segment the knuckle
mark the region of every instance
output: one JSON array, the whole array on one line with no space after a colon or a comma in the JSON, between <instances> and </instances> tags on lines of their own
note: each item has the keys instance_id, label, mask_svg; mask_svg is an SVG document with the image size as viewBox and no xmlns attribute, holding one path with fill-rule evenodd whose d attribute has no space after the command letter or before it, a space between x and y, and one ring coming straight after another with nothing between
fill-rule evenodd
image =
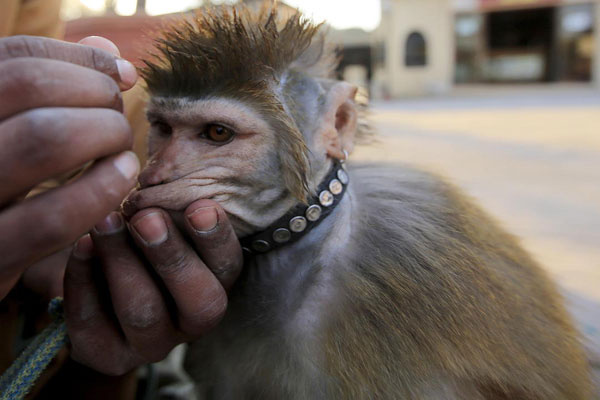
<instances>
[{"instance_id":1,"label":"knuckle","mask_svg":"<svg viewBox=\"0 0 600 400\"><path fill-rule=\"evenodd\" d=\"M94 47L88 47L86 48L89 52L90 60L91 60L91 64L93 68L99 71L102 69L102 64L103 64L101 55L100 50Z\"/></svg>"},{"instance_id":2,"label":"knuckle","mask_svg":"<svg viewBox=\"0 0 600 400\"><path fill-rule=\"evenodd\" d=\"M21 124L21 128L24 132L23 139L31 146L41 149L46 149L64 144L65 140L65 136L61 133L65 131L65 120L62 112L56 110L44 108L38 108L22 113L19 117L19 124Z\"/></svg>"},{"instance_id":3,"label":"knuckle","mask_svg":"<svg viewBox=\"0 0 600 400\"><path fill-rule=\"evenodd\" d=\"M72 225L70 222L70 217L68 212L65 212L65 209L70 207L64 203L61 208L51 213L45 212L48 210L36 210L40 214L32 219L38 221L39 236L38 240L40 244L57 243L67 243L76 239L81 233L74 230Z\"/></svg>"},{"instance_id":4,"label":"knuckle","mask_svg":"<svg viewBox=\"0 0 600 400\"><path fill-rule=\"evenodd\" d=\"M103 73L107 74L113 78L118 75L115 57L109 53L105 51L95 47L86 47L88 49L92 67L96 70Z\"/></svg>"},{"instance_id":5,"label":"knuckle","mask_svg":"<svg viewBox=\"0 0 600 400\"><path fill-rule=\"evenodd\" d=\"M47 122L47 114L43 112L43 109L35 109L23 113L19 116L19 120L27 134L33 138L40 139L46 139L43 128L45 123ZM40 137L36 137L37 134Z\"/></svg>"},{"instance_id":6,"label":"knuckle","mask_svg":"<svg viewBox=\"0 0 600 400\"><path fill-rule=\"evenodd\" d=\"M126 308L119 312L119 319L124 328L136 331L146 331L161 324L162 323L161 314L162 308L155 302L148 301L144 302L137 302L129 304Z\"/></svg>"},{"instance_id":7,"label":"knuckle","mask_svg":"<svg viewBox=\"0 0 600 400\"><path fill-rule=\"evenodd\" d=\"M32 56L31 49L31 43L36 41L40 39L34 37L23 35L16 35L8 38L3 39L1 43L0 50L0 60L7 58L23 57L28 56Z\"/></svg>"},{"instance_id":8,"label":"knuckle","mask_svg":"<svg viewBox=\"0 0 600 400\"><path fill-rule=\"evenodd\" d=\"M215 289L205 290L204 294L199 299L198 304L199 304L197 312L186 318L181 324L182 330L187 334L195 336L202 334L216 326L226 313L228 301L225 293L222 287L215 285Z\"/></svg>"},{"instance_id":9,"label":"knuckle","mask_svg":"<svg viewBox=\"0 0 600 400\"><path fill-rule=\"evenodd\" d=\"M183 252L176 252L175 254L171 255L156 263L155 266L158 272L165 273L173 273L177 272L177 276L179 276L179 279L186 279L187 277L186 271L194 264L190 257L187 253Z\"/></svg>"},{"instance_id":10,"label":"knuckle","mask_svg":"<svg viewBox=\"0 0 600 400\"><path fill-rule=\"evenodd\" d=\"M242 264L242 260L241 255L235 254L228 254L220 263L219 265L209 267L213 272L213 273L219 277L228 277L232 275L236 274L241 270Z\"/></svg>"},{"instance_id":11,"label":"knuckle","mask_svg":"<svg viewBox=\"0 0 600 400\"><path fill-rule=\"evenodd\" d=\"M19 159L22 166L32 166L36 168L44 168L55 163L58 157L64 157L60 149L67 145L70 138L66 124L68 124L68 120L62 111L54 109L39 108L23 112L13 119L16 126L16 130L19 134L18 145L13 149L14 157Z\"/></svg>"},{"instance_id":12,"label":"knuckle","mask_svg":"<svg viewBox=\"0 0 600 400\"><path fill-rule=\"evenodd\" d=\"M39 95L40 90L47 81L43 74L36 73L35 69L36 65L29 60L21 58L14 58L3 63L0 76L3 76L2 83L2 92L7 96L31 97Z\"/></svg>"}]
</instances>

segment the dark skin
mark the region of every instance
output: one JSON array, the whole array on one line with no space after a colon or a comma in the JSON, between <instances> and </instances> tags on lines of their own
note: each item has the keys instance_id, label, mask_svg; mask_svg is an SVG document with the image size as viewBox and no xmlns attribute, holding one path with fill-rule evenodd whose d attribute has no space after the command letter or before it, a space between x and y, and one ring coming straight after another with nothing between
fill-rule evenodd
<instances>
[{"instance_id":1,"label":"dark skin","mask_svg":"<svg viewBox=\"0 0 600 400\"><path fill-rule=\"evenodd\" d=\"M187 244L167 213L159 208L146 209L134 214L129 223L129 234L122 217L114 212L103 222L94 228L90 236L83 237L77 244L67 266L64 285L68 328L73 346L72 358L108 375L120 375L139 365L162 360L175 345L197 339L216 325L225 312L227 301L226 290L231 286L241 267L241 253L234 264L228 263L227 258L240 251L239 244L223 210L212 200L199 200L189 206L185 213L197 221L195 229L186 218L186 230L194 245ZM113 309L108 305L93 273L99 264L102 268ZM131 236L142 253L131 246Z\"/></svg>"},{"instance_id":2,"label":"dark skin","mask_svg":"<svg viewBox=\"0 0 600 400\"><path fill-rule=\"evenodd\" d=\"M105 374L120 375L144 363L161 360L176 344L197 339L219 322L227 307L227 293L242 268L241 248L222 208L210 199L191 203L183 214L183 232L176 228L169 214L158 208L140 210L127 221L115 210L135 184L139 167L137 159L129 150L132 143L131 130L122 113L121 91L131 88L138 77L132 65L120 59L115 45L103 38L86 38L81 45L34 37L0 38L0 220L0 230L11 233L0 236L0 298L4 298L21 277L26 286L43 296L62 295L61 279L64 273L65 309L73 359ZM91 161L93 165L74 181L24 201L23 196L41 182L82 166ZM76 241L71 254L67 249Z\"/></svg>"}]
</instances>

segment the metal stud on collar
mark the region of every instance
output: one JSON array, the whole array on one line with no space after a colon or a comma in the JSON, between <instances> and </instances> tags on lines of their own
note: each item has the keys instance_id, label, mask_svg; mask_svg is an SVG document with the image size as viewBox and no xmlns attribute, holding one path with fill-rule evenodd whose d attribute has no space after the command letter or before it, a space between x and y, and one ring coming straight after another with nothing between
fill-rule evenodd
<instances>
[{"instance_id":1,"label":"metal stud on collar","mask_svg":"<svg viewBox=\"0 0 600 400\"><path fill-rule=\"evenodd\" d=\"M316 221L320 218L322 211L321 207L318 205L311 205L307 210L305 214L307 219L312 222Z\"/></svg>"},{"instance_id":2,"label":"metal stud on collar","mask_svg":"<svg viewBox=\"0 0 600 400\"><path fill-rule=\"evenodd\" d=\"M307 219L301 216L297 216L297 217L292 218L289 225L292 232L296 232L297 233L301 232L305 230L307 226Z\"/></svg>"},{"instance_id":3,"label":"metal stud on collar","mask_svg":"<svg viewBox=\"0 0 600 400\"><path fill-rule=\"evenodd\" d=\"M339 195L343 190L343 186L341 182L337 179L334 179L330 181L329 185L329 189L333 195Z\"/></svg>"},{"instance_id":4,"label":"metal stud on collar","mask_svg":"<svg viewBox=\"0 0 600 400\"><path fill-rule=\"evenodd\" d=\"M270 250L271 246L267 241L261 240L257 240L253 242L252 247L255 251L262 253L266 252Z\"/></svg>"},{"instance_id":5,"label":"metal stud on collar","mask_svg":"<svg viewBox=\"0 0 600 400\"><path fill-rule=\"evenodd\" d=\"M285 243L291 239L291 233L288 229L282 228L276 230L273 234L273 240L278 243Z\"/></svg>"},{"instance_id":6,"label":"metal stud on collar","mask_svg":"<svg viewBox=\"0 0 600 400\"><path fill-rule=\"evenodd\" d=\"M349 183L349 177L347 173L344 169L339 169L337 172L337 176L340 182L345 185Z\"/></svg>"},{"instance_id":7,"label":"metal stud on collar","mask_svg":"<svg viewBox=\"0 0 600 400\"><path fill-rule=\"evenodd\" d=\"M323 190L319 195L319 201L321 205L327 207L331 206L334 202L334 198L332 193L328 190Z\"/></svg>"}]
</instances>

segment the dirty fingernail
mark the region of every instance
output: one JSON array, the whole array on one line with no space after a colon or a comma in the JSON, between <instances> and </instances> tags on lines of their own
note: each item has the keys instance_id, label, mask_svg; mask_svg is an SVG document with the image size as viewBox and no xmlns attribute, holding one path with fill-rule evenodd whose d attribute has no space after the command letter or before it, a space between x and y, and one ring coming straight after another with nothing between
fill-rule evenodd
<instances>
[{"instance_id":1,"label":"dirty fingernail","mask_svg":"<svg viewBox=\"0 0 600 400\"><path fill-rule=\"evenodd\" d=\"M83 261L91 259L93 255L93 248L94 250L93 242L89 234L86 234L78 240L75 244L73 248L73 253L72 251L73 256Z\"/></svg>"},{"instance_id":2,"label":"dirty fingernail","mask_svg":"<svg viewBox=\"0 0 600 400\"><path fill-rule=\"evenodd\" d=\"M135 66L130 62L126 60L122 59L117 59L116 62L120 77L122 83L128 87L132 87L136 83L138 76Z\"/></svg>"},{"instance_id":3,"label":"dirty fingernail","mask_svg":"<svg viewBox=\"0 0 600 400\"><path fill-rule=\"evenodd\" d=\"M204 208L199 208L194 211L190 213L186 216L191 225L196 231L201 232L207 232L213 230L217 226L218 220L218 215L216 209L213 207L206 207Z\"/></svg>"},{"instance_id":4,"label":"dirty fingernail","mask_svg":"<svg viewBox=\"0 0 600 400\"><path fill-rule=\"evenodd\" d=\"M154 212L146 215L136 220L132 224L133 228L140 237L147 245L152 246L158 245L166 241L168 234L168 230L164 220L161 214Z\"/></svg>"},{"instance_id":5,"label":"dirty fingernail","mask_svg":"<svg viewBox=\"0 0 600 400\"><path fill-rule=\"evenodd\" d=\"M115 212L111 212L107 217L96 225L94 229L101 234L111 234L120 231L123 226L123 222L121 217L119 213Z\"/></svg>"},{"instance_id":6,"label":"dirty fingernail","mask_svg":"<svg viewBox=\"0 0 600 400\"><path fill-rule=\"evenodd\" d=\"M132 179L137 176L140 168L140 164L138 158L134 153L130 151L126 151L117 157L114 161L115 166L124 177L128 180Z\"/></svg>"}]
</instances>

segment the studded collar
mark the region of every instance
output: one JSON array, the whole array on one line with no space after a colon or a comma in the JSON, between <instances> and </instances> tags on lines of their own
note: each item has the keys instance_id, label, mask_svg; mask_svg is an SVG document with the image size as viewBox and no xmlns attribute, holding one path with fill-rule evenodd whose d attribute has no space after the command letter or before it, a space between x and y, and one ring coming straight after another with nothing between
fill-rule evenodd
<instances>
[{"instance_id":1,"label":"studded collar","mask_svg":"<svg viewBox=\"0 0 600 400\"><path fill-rule=\"evenodd\" d=\"M315 227L329 215L341 200L349 182L349 176L345 169L344 163L335 159L332 168L317 189L317 195L312 197L307 204L299 204L293 208L282 217L269 226L266 230L241 239L242 248L247 255L265 253L282 246L296 241Z\"/></svg>"}]
</instances>

